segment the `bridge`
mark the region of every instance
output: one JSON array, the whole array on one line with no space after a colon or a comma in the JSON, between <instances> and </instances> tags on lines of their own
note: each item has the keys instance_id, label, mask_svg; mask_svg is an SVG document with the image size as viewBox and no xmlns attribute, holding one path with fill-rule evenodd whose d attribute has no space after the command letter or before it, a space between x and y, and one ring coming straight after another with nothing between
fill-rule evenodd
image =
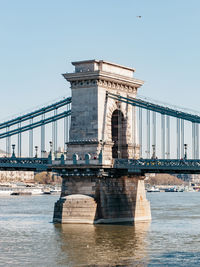
<instances>
[{"instance_id":1,"label":"bridge","mask_svg":"<svg viewBox=\"0 0 200 267\"><path fill-rule=\"evenodd\" d=\"M0 140L6 151L5 157L0 158L0 170L17 170L54 171L60 174L63 179L61 198L55 203L54 222L71 223L127 223L139 220L151 220L150 204L146 199L144 187L144 173L200 173L199 144L199 130L200 116L196 113L145 99L137 96L137 92L144 82L133 77L134 69L103 61L90 60L71 63L75 66L75 72L63 74L64 78L71 83L72 97L68 97L46 106L4 122L0 124ZM34 132L36 128L40 129L40 144L35 145L35 156L34 152ZM23 137L24 133L28 134L28 147L26 141L26 156L23 150ZM47 125L51 125L51 136L47 148ZM62 149L58 150L58 140L62 145ZM17 145L11 141L17 137ZM58 128L58 123L62 123L62 127Z\"/></svg>"}]
</instances>

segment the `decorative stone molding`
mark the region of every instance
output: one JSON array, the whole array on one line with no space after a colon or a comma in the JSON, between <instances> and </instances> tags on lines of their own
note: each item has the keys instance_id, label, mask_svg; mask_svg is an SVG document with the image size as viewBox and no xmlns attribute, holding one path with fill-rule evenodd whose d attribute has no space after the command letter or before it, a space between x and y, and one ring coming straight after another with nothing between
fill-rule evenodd
<instances>
[{"instance_id":1,"label":"decorative stone molding","mask_svg":"<svg viewBox=\"0 0 200 267\"><path fill-rule=\"evenodd\" d=\"M117 90L124 91L124 92L136 94L137 92L137 88L136 86L128 85L127 82L122 82L120 83L113 80L112 82L110 79L97 79L91 80L92 79L85 80L87 79L83 80L71 81L71 89L88 88L96 86L96 85L104 88Z\"/></svg>"}]
</instances>

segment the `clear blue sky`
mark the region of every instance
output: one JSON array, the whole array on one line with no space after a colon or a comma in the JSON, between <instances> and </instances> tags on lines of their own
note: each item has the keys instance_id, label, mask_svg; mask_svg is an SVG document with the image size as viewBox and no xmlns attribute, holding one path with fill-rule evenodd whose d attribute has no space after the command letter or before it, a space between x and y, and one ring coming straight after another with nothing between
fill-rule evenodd
<instances>
[{"instance_id":1,"label":"clear blue sky","mask_svg":"<svg viewBox=\"0 0 200 267\"><path fill-rule=\"evenodd\" d=\"M70 94L69 86L60 74L72 71L71 61L90 59L101 59L136 68L135 77L145 80L145 84L139 94L174 104L192 108L200 111L200 94L199 90L200 78L199 70L200 66L200 0L194 0L103 0L99 1L93 0L36 0L32 1L22 0L0 1L0 78L1 110L0 119L17 114L48 102L62 96ZM139 14L143 18L136 18Z\"/></svg>"}]
</instances>

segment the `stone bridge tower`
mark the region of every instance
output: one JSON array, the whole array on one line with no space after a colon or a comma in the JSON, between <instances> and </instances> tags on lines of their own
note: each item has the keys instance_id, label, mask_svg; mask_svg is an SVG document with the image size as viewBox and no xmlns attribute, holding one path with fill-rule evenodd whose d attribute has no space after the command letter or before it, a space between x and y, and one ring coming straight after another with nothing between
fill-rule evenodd
<instances>
[{"instance_id":1,"label":"stone bridge tower","mask_svg":"<svg viewBox=\"0 0 200 267\"><path fill-rule=\"evenodd\" d=\"M65 79L71 83L72 95L72 110L70 136L70 140L68 146L67 158L72 159L73 154L77 154L80 159L84 159L86 153L90 154L92 159L98 158L100 153L102 154L103 164L108 165L112 164L113 158L139 158L139 147L137 142L136 129L136 119L135 108L125 103L119 102L111 98L107 97L107 92L119 95L125 97L130 97L135 98L139 87L143 85L143 81L133 78L134 69L122 66L101 60L86 60L88 61L71 62L75 67L75 72L64 74Z\"/></svg>"},{"instance_id":2,"label":"stone bridge tower","mask_svg":"<svg viewBox=\"0 0 200 267\"><path fill-rule=\"evenodd\" d=\"M107 92L126 97L135 98L138 89L144 82L133 78L134 69L125 67L104 61L89 60L71 63L75 66L75 72L64 74L65 79L71 83L72 95L72 108L70 138L68 145L67 157L59 168L62 176L62 190L60 199L55 203L54 216L54 222L67 223L132 223L135 221L147 221L151 219L150 206L145 196L144 177L139 174L130 174L127 170L115 168L113 163L116 158L139 158L139 146L137 145L135 108L126 103L118 102L109 96Z\"/></svg>"}]
</instances>

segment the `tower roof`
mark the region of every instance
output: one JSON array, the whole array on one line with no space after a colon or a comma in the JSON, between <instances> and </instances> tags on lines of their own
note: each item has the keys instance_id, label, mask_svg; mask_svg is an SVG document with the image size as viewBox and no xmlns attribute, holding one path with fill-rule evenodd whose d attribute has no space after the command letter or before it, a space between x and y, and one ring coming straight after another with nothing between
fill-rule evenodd
<instances>
[{"instance_id":1,"label":"tower roof","mask_svg":"<svg viewBox=\"0 0 200 267\"><path fill-rule=\"evenodd\" d=\"M73 64L75 67L75 73L80 72L99 71L103 71L112 73L124 76L131 78L133 77L133 73L135 72L135 69L117 64L102 60L98 60L92 59L94 60L88 60L72 62L72 66Z\"/></svg>"}]
</instances>

